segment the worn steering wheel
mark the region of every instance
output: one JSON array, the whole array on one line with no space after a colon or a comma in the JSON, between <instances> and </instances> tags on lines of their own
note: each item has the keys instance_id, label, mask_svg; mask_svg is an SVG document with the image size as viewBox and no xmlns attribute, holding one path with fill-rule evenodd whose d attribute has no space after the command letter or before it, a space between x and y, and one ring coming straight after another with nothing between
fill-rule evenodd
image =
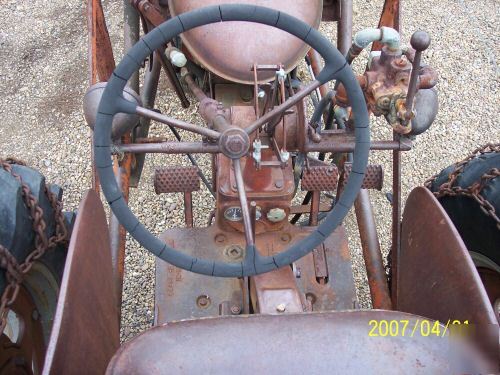
<instances>
[{"instance_id":1,"label":"worn steering wheel","mask_svg":"<svg viewBox=\"0 0 500 375\"><path fill-rule=\"evenodd\" d=\"M95 161L104 194L113 212L123 227L143 246L158 257L177 267L200 274L222 277L242 277L264 273L292 263L310 252L324 241L339 225L351 207L361 187L367 163L370 146L369 118L362 91L350 67L341 53L314 28L290 15L273 9L251 5L228 4L206 7L182 14L167 21L143 37L125 56L115 70L107 85L98 108L94 134ZM286 110L319 86L333 79L340 81L346 89L348 98L351 104L355 127L355 145L351 172L344 190L333 209L319 226L309 235L286 250L273 256L263 256L259 254L249 230L245 230L246 248L244 261L236 263L222 262L192 257L170 247L147 230L130 210L117 183L113 172L110 143L113 116L120 112L144 115L162 121L162 117L125 99L122 94L127 81L149 55L180 34L196 27L225 21L245 21L269 25L285 31L301 39L317 51L325 61L325 66L315 80L298 93L260 118L245 130L231 126L222 132L176 121L180 127L203 135L219 143L219 151L232 159L244 218L248 218L248 207L239 159L249 151L248 135L257 130L277 114Z\"/></svg>"}]
</instances>

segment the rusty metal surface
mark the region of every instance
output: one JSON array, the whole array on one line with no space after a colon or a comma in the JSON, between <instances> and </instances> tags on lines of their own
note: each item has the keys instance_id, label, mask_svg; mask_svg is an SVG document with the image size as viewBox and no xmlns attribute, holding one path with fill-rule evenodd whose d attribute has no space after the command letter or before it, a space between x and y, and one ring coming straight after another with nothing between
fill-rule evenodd
<instances>
[{"instance_id":1,"label":"rusty metal surface","mask_svg":"<svg viewBox=\"0 0 500 375\"><path fill-rule=\"evenodd\" d=\"M45 347L42 323L35 304L28 291L22 285L16 299L9 309L16 314L20 322L18 337L12 342L5 334L0 334L0 374L20 374L41 373L43 365L45 353Z\"/></svg>"},{"instance_id":2,"label":"rusty metal surface","mask_svg":"<svg viewBox=\"0 0 500 375\"><path fill-rule=\"evenodd\" d=\"M199 142L166 142L154 143L144 142L146 143L123 144L119 146L115 146L116 153L154 153L177 154L211 153L218 153L221 151L219 145Z\"/></svg>"},{"instance_id":3,"label":"rusty metal surface","mask_svg":"<svg viewBox=\"0 0 500 375\"><path fill-rule=\"evenodd\" d=\"M381 191L383 186L383 179L384 175L382 165L370 164L367 167L362 185L362 189L375 189ZM344 163L344 185L347 180L351 171L352 167L352 163Z\"/></svg>"},{"instance_id":4,"label":"rusty metal surface","mask_svg":"<svg viewBox=\"0 0 500 375\"><path fill-rule=\"evenodd\" d=\"M340 17L340 1L338 0L323 0L323 6L322 21L338 21Z\"/></svg>"},{"instance_id":5,"label":"rusty metal surface","mask_svg":"<svg viewBox=\"0 0 500 375\"><path fill-rule=\"evenodd\" d=\"M321 140L318 142L314 142L308 137L304 136L305 142L299 138L298 142L302 142L302 144L299 143L299 150L303 152L327 152L336 153L353 152L354 148L354 133L350 131L338 130L327 130L321 132ZM393 150L408 151L412 149L412 141L408 138L400 138L402 139L390 140L392 141L386 140L381 141L377 140L371 141L370 150Z\"/></svg>"},{"instance_id":6,"label":"rusty metal surface","mask_svg":"<svg viewBox=\"0 0 500 375\"><path fill-rule=\"evenodd\" d=\"M365 264L373 308L391 310L392 306L386 275L382 258L382 255L371 203L367 189L361 189L354 203L355 211L360 237L363 252L363 256Z\"/></svg>"},{"instance_id":7,"label":"rusty metal surface","mask_svg":"<svg viewBox=\"0 0 500 375\"><path fill-rule=\"evenodd\" d=\"M212 25L203 26L189 31L181 35L183 41L194 58L202 65L212 72L221 77L228 80L252 85L254 80L252 69L254 63L263 64L284 64L286 72L292 70L305 55L309 47L301 40L283 31L266 25L244 22L225 22ZM322 11L322 0L297 0L293 2L285 0L245 0L238 3L270 7L290 14L316 28L320 25ZM173 16L193 10L198 8L228 2L223 0L199 0L189 1L169 0L169 9ZM259 72L259 82L265 82L274 78L275 72Z\"/></svg>"},{"instance_id":8,"label":"rusty metal surface","mask_svg":"<svg viewBox=\"0 0 500 375\"><path fill-rule=\"evenodd\" d=\"M232 373L249 374L293 373L298 374L360 374L364 373L397 374L453 374L454 359L450 354L448 338L424 337L417 331L413 337L369 337L369 320L384 321L408 320L409 326L414 326L420 317L400 312L378 310L367 311L272 315L260 315L181 321L154 328L140 335L123 346L108 366L107 374L180 374L203 373L226 374Z\"/></svg>"},{"instance_id":9,"label":"rusty metal surface","mask_svg":"<svg viewBox=\"0 0 500 375\"><path fill-rule=\"evenodd\" d=\"M175 320L190 318L195 318L219 315L219 306L227 301L233 306L243 307L242 293L240 281L234 278L218 278L192 273L173 266L157 258L156 263L155 302L155 324L161 324ZM161 235L161 239L170 245L181 250L187 254L197 257L229 262L243 260L245 244L243 235L239 234L239 242L233 241L233 238L219 230L214 225L207 228L181 228L168 230ZM204 305L199 304L197 299L201 296L207 296L208 303Z\"/></svg>"},{"instance_id":10,"label":"rusty metal surface","mask_svg":"<svg viewBox=\"0 0 500 375\"><path fill-rule=\"evenodd\" d=\"M99 197L94 190L89 190L85 195L80 205L69 247L55 319L45 360L44 374L68 374L81 373L84 368L86 373L103 373L108 362L119 346L119 322L114 285L108 233L105 213Z\"/></svg>"},{"instance_id":11,"label":"rusty metal surface","mask_svg":"<svg viewBox=\"0 0 500 375\"><path fill-rule=\"evenodd\" d=\"M106 24L101 2L100 0L87 0L87 16L88 38L88 51L89 73L89 83L92 85L99 81L104 82L108 80L115 68L115 64L112 46Z\"/></svg>"},{"instance_id":12,"label":"rusty metal surface","mask_svg":"<svg viewBox=\"0 0 500 375\"><path fill-rule=\"evenodd\" d=\"M305 169L302 176L301 185L302 190L311 191L331 191L336 190L338 181L338 169L333 163L332 165L318 166L311 166Z\"/></svg>"},{"instance_id":13,"label":"rusty metal surface","mask_svg":"<svg viewBox=\"0 0 500 375\"><path fill-rule=\"evenodd\" d=\"M156 194L180 192L189 192L198 191L200 188L200 179L198 173L198 168L194 166L169 166L155 169L154 176L154 186Z\"/></svg>"},{"instance_id":14,"label":"rusty metal surface","mask_svg":"<svg viewBox=\"0 0 500 375\"><path fill-rule=\"evenodd\" d=\"M306 310L305 297L302 297L298 289L293 272L291 267L282 267L282 268L266 273L252 277L250 277L250 294L254 312L262 314L273 314L302 312Z\"/></svg>"},{"instance_id":15,"label":"rusty metal surface","mask_svg":"<svg viewBox=\"0 0 500 375\"><path fill-rule=\"evenodd\" d=\"M231 305L242 306L242 287L237 279L210 277L192 273L174 267L161 260L156 260L155 302L155 320L156 324L194 317L217 316L219 305L225 301L229 301ZM352 309L357 303L350 256L345 229L340 227L324 241L325 255L328 277L325 283L320 284L317 277L313 254L309 254L297 261L295 265L298 275L295 280L302 295L310 298L314 311ZM179 249L192 256L223 261L239 261L244 258L245 240L242 233L213 225L207 228L192 229L188 228L169 229L160 236L166 243ZM296 227L289 224L282 231L258 234L255 238L257 247L265 256L279 252L308 235L312 229L307 227ZM196 302L198 296L210 296L210 306L199 307Z\"/></svg>"},{"instance_id":16,"label":"rusty metal surface","mask_svg":"<svg viewBox=\"0 0 500 375\"><path fill-rule=\"evenodd\" d=\"M477 271L460 236L442 207L430 191L423 187L417 187L411 192L406 203L402 222L401 251L398 257L397 288L397 309L445 321L449 319L467 320L474 324L499 324L493 311Z\"/></svg>"},{"instance_id":17,"label":"rusty metal surface","mask_svg":"<svg viewBox=\"0 0 500 375\"><path fill-rule=\"evenodd\" d=\"M340 12L340 19L337 25L337 32L338 36L337 41L337 47L342 54L346 55L351 44L352 40L352 33L353 11L353 0L337 0L339 4Z\"/></svg>"},{"instance_id":18,"label":"rusty metal surface","mask_svg":"<svg viewBox=\"0 0 500 375\"><path fill-rule=\"evenodd\" d=\"M326 262L323 268L327 270L328 276L322 280L323 275L318 273L318 267L319 262L315 262L314 253L310 253L296 262L295 267L300 277L297 278L297 283L300 289L310 304L313 311L349 310L357 307L357 300L351 261L346 232L344 226L339 226L325 241L323 245Z\"/></svg>"}]
</instances>

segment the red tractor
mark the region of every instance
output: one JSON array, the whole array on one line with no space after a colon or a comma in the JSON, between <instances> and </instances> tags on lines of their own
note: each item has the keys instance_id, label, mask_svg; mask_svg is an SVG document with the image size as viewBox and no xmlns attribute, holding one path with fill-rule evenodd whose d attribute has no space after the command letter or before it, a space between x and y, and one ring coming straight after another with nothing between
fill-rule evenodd
<instances>
[{"instance_id":1,"label":"red tractor","mask_svg":"<svg viewBox=\"0 0 500 375\"><path fill-rule=\"evenodd\" d=\"M88 0L90 86L84 98L84 115L92 131L93 188L87 192L76 213L63 213L58 187L46 186L41 175L13 160L3 160L0 178L11 187L0 195L5 232L0 232L2 345L0 370L19 373L90 373L94 374L209 373L490 373L498 372L499 238L499 145L490 145L410 194L402 213L401 194L401 153L411 151L413 140L430 127L437 113L436 70L422 62L422 53L430 44L430 36L421 30L413 33L409 47L400 43L400 0L386 0L378 26L352 34L352 2L348 0L268 1L133 0L125 3L125 55L116 66L100 0ZM154 327L120 346L120 320L127 232L156 257ZM154 171L155 193L183 193L185 225L156 235L129 210L129 188L137 187L147 153L186 154L191 166L169 164ZM368 157L380 150L392 151L392 244L387 262L383 261L368 189L382 189L383 167L368 162ZM357 300L344 219L353 206L360 234L373 309L361 309ZM156 98L162 71L184 109L196 103L203 124L189 123L160 112ZM204 185L216 202L204 228L193 224L193 194ZM392 131L391 139L371 140L369 114L385 117ZM318 31L321 20L338 22L336 46ZM365 73L355 76L350 64L371 45ZM466 206L483 225L485 241L478 240L482 233L468 229L471 215L463 215ZM194 156L207 153L211 161L210 176ZM161 137L149 135L151 121L166 125ZM108 224L104 207L112 209Z\"/></svg>"}]
</instances>

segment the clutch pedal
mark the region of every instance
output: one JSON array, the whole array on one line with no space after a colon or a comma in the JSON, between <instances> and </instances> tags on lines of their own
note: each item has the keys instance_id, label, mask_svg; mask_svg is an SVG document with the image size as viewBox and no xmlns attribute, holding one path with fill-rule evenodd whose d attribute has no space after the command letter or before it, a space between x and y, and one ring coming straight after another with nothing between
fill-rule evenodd
<instances>
[{"instance_id":1,"label":"clutch pedal","mask_svg":"<svg viewBox=\"0 0 500 375\"><path fill-rule=\"evenodd\" d=\"M367 167L362 185L362 189L371 189L382 190L383 184L383 179L384 175L383 173L383 169L381 165L370 164ZM348 179L350 173L352 169L352 163L344 163L344 172L343 187L344 187Z\"/></svg>"}]
</instances>

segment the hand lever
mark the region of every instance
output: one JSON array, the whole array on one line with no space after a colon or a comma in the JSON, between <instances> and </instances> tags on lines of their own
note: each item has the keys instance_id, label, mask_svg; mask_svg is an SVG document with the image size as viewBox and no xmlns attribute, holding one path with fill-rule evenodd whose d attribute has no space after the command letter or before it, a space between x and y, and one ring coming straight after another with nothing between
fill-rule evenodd
<instances>
[{"instance_id":1,"label":"hand lever","mask_svg":"<svg viewBox=\"0 0 500 375\"><path fill-rule=\"evenodd\" d=\"M422 51L426 50L429 46L431 41L430 37L428 33L424 31L416 31L412 36L410 42L412 48L416 50L415 56L413 60L412 69L405 105L406 109L405 119L407 123L411 119L413 103L415 95L417 91L417 87L420 69L420 66Z\"/></svg>"}]
</instances>

